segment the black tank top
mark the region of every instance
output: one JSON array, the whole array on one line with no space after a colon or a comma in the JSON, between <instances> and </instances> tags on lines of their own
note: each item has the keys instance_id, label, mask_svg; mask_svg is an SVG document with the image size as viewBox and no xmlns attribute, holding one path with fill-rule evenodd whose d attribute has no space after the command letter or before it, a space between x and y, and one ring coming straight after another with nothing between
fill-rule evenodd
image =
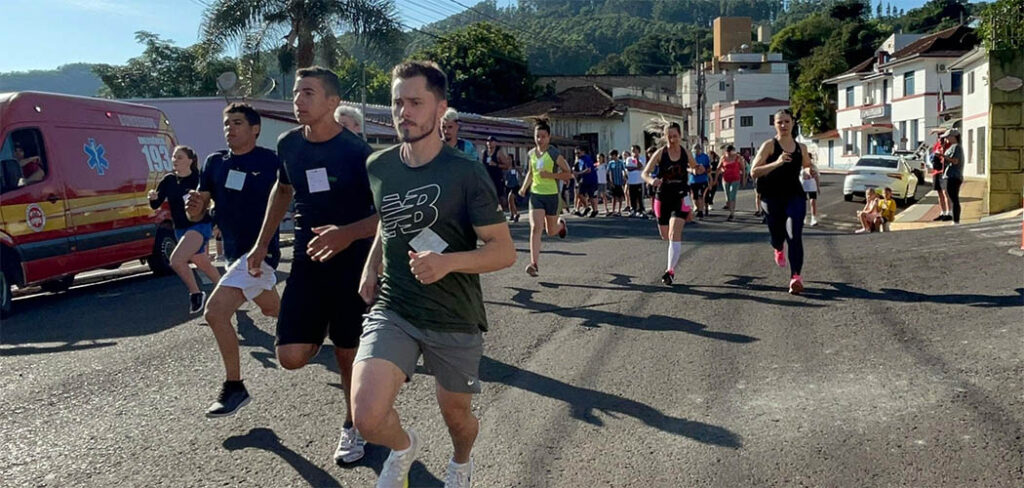
<instances>
[{"instance_id":1,"label":"black tank top","mask_svg":"<svg viewBox=\"0 0 1024 488\"><path fill-rule=\"evenodd\" d=\"M781 197L801 197L805 195L800 178L800 173L802 169L802 151L796 142L796 149L791 155L791 161L777 168L766 175L757 178L757 191L764 197L772 198ZM785 152L778 140L773 138L773 150L767 161L769 163L774 162Z\"/></svg>"},{"instance_id":2,"label":"black tank top","mask_svg":"<svg viewBox=\"0 0 1024 488\"><path fill-rule=\"evenodd\" d=\"M656 196L660 197L663 195L677 195L680 193L688 191L689 187L688 182L688 165L689 159L685 148L680 148L680 159L676 160L671 159L667 146L661 155L658 167L659 169L658 176L662 181L662 185L658 188Z\"/></svg>"}]
</instances>

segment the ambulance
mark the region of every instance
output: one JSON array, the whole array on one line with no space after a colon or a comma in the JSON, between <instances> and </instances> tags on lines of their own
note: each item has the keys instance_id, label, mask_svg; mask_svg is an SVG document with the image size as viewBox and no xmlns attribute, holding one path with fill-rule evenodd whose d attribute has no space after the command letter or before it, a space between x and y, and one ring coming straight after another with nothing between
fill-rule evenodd
<instances>
[{"instance_id":1,"label":"ambulance","mask_svg":"<svg viewBox=\"0 0 1024 488\"><path fill-rule=\"evenodd\" d=\"M109 100L36 92L0 93L0 296L0 314L7 316L12 310L11 288L39 285L46 291L59 292L71 287L76 274L97 269L114 269L127 262L140 259L158 274L170 274L169 257L176 243L169 212L166 205L156 210L151 209L146 195L172 167L171 152L176 140L165 114L153 107Z\"/></svg>"}]
</instances>

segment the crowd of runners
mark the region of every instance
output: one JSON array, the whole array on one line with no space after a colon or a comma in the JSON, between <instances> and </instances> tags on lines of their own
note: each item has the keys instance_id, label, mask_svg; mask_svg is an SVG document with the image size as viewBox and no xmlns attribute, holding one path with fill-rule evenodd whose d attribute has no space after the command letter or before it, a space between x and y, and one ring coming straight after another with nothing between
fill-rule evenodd
<instances>
[{"instance_id":1,"label":"crowd of runners","mask_svg":"<svg viewBox=\"0 0 1024 488\"><path fill-rule=\"evenodd\" d=\"M392 70L392 116L400 144L374 153L361 136L362 114L340 103L341 89L337 75L320 67L298 69L293 94L294 113L300 126L281 135L275 151L256 144L262 125L259 113L246 103L232 103L223 110L226 149L207 156L200 171L197 154L185 145L174 149L174 169L149 196L154 207L168 201L179 243L171 260L189 291L189 310L204 312L223 361L225 380L206 416L213 418L233 415L252 400L243 378L238 339L230 319L245 302L253 302L265 316L276 318L276 356L283 369L294 370L309 364L328 336L333 344L347 408L334 458L339 464L361 460L367 441L392 449L379 475L378 487L407 487L408 472L424 440L402 422L393 405L403 384L412 379L419 357L436 382L436 397L454 449L444 485L448 487L470 487L472 468L471 451L480 426L471 409L472 395L481 391L478 373L487 326L479 275L512 266L517 259L508 221L518 222L520 208L528 208L530 260L524 271L537 277L543 235L567 237L566 212L594 218L603 203L605 215L656 219L659 237L668 242L666 271L660 279L670 286L680 259L684 227L711 214L717 188L724 188L729 221L734 218L737 189L752 175L760 196L758 212L766 216L775 263L791 267L790 293L800 293L805 192L800 175L812 170L806 149L792 138L793 114L781 110L774 119L777 136L763 143L750 168L730 145L722 157L683 147L680 127L674 123L662 125L664 144L644 150L637 146L592 157L580 147L570 161L551 144L550 128L543 120L534 124L534 146L521 166L491 138L480 151L458 136L459 114L447 106L447 77L433 62L411 61ZM278 228L294 204L294 253L290 273L279 296L275 271L281 259ZM205 248L216 226L228 265L222 277L206 256ZM208 299L199 289L188 263L192 262L217 285Z\"/></svg>"}]
</instances>

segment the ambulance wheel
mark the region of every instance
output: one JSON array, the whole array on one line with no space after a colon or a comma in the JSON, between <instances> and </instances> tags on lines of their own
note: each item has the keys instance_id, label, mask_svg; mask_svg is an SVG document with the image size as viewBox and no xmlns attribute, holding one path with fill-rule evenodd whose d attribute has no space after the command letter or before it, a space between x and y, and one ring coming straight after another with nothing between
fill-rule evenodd
<instances>
[{"instance_id":1,"label":"ambulance wheel","mask_svg":"<svg viewBox=\"0 0 1024 488\"><path fill-rule=\"evenodd\" d=\"M40 286L42 290L47 292L56 293L67 291L72 285L74 281L74 275L70 275L61 278L44 282Z\"/></svg>"},{"instance_id":2,"label":"ambulance wheel","mask_svg":"<svg viewBox=\"0 0 1024 488\"><path fill-rule=\"evenodd\" d=\"M12 307L12 296L11 285L7 280L7 274L0 269L0 318L5 318L11 315Z\"/></svg>"},{"instance_id":3,"label":"ambulance wheel","mask_svg":"<svg viewBox=\"0 0 1024 488\"><path fill-rule=\"evenodd\" d=\"M152 272L157 275L168 275L173 273L170 263L170 258L177 243L175 236L172 230L168 228L159 228L157 231L153 252L147 259L147 263Z\"/></svg>"}]
</instances>

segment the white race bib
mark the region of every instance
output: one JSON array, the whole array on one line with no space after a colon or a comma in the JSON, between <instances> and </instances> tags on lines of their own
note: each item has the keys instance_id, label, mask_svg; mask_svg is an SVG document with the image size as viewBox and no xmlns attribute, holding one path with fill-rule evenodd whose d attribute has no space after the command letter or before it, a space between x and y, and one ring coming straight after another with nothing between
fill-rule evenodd
<instances>
[{"instance_id":1,"label":"white race bib","mask_svg":"<svg viewBox=\"0 0 1024 488\"><path fill-rule=\"evenodd\" d=\"M424 229L413 239L409 243L415 252L421 252L432 251L440 254L448 247L448 243L436 233L429 228Z\"/></svg>"},{"instance_id":2,"label":"white race bib","mask_svg":"<svg viewBox=\"0 0 1024 488\"><path fill-rule=\"evenodd\" d=\"M328 179L327 173L325 168L317 168L315 169L306 170L306 175L308 187L310 193L316 193L330 190L330 185Z\"/></svg>"},{"instance_id":3,"label":"white race bib","mask_svg":"<svg viewBox=\"0 0 1024 488\"><path fill-rule=\"evenodd\" d=\"M225 188L239 191L243 189L246 173L244 172L233 170L229 170Z\"/></svg>"}]
</instances>

